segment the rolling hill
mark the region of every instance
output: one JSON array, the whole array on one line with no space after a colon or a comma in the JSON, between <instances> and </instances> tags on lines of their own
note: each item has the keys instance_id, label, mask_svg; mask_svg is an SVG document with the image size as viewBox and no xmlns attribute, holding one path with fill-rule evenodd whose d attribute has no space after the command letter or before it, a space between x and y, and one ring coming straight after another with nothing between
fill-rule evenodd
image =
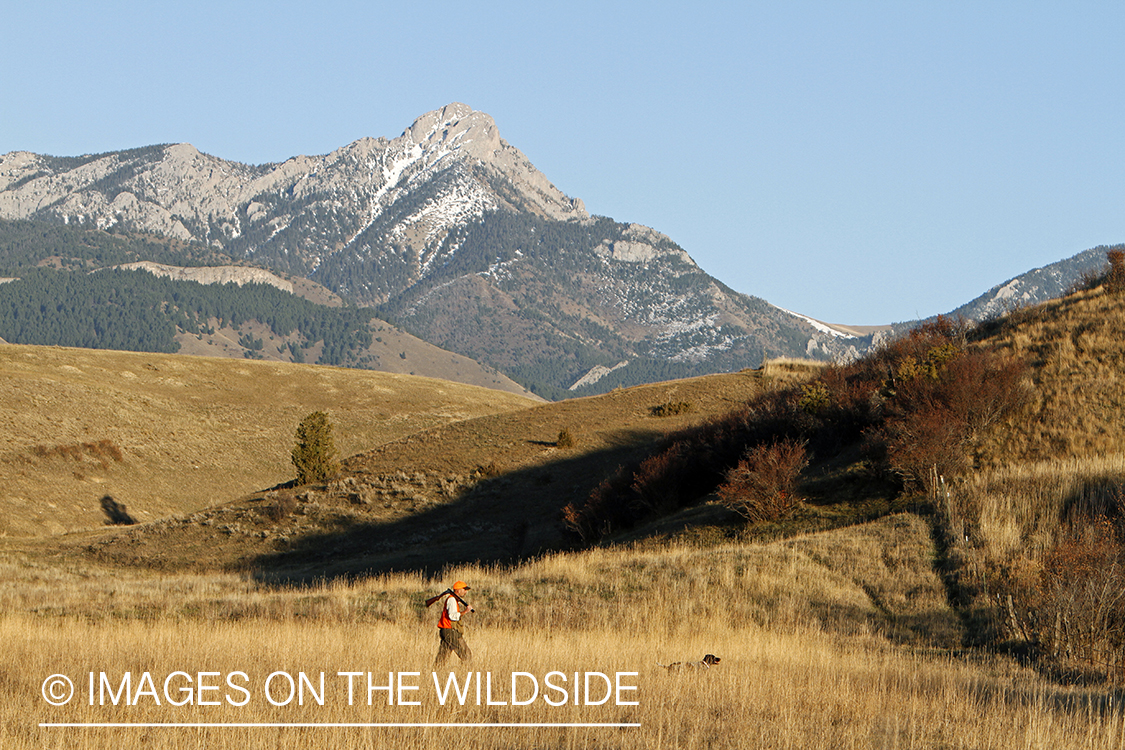
<instances>
[{"instance_id":1,"label":"rolling hill","mask_svg":"<svg viewBox=\"0 0 1125 750\"><path fill-rule=\"evenodd\" d=\"M298 421L310 411L327 410L336 424L336 447L346 456L424 429L484 414L525 407L537 401L502 391L406 375L297 364L175 355L13 345L0 345L0 535L23 536L96 528L106 522L98 500L108 494L124 505L141 522L193 512L250 492L282 483L294 476L289 455Z\"/></svg>"},{"instance_id":2,"label":"rolling hill","mask_svg":"<svg viewBox=\"0 0 1125 750\"><path fill-rule=\"evenodd\" d=\"M508 411L421 431L347 457L340 477L327 485L278 489L237 499L194 515L190 523L170 518L94 543L97 558L172 569L186 564L250 570L268 579L300 578L395 569L437 570L447 564L463 560L506 561L573 544L561 527L560 512L566 504L589 493L606 474L654 449L670 431L699 423L732 408L766 388L808 372L801 368L769 374L750 372L711 376L618 390L608 394ZM692 403L690 411L671 417L656 417L653 409L668 402ZM575 447L558 448L558 435L564 428L575 436Z\"/></svg>"},{"instance_id":3,"label":"rolling hill","mask_svg":"<svg viewBox=\"0 0 1125 750\"><path fill-rule=\"evenodd\" d=\"M603 395L521 409L419 431L349 457L340 478L325 486L274 490L233 500L186 523L174 519L107 538L96 545L98 558L161 566L198 558L200 548L215 551L207 565L255 569L263 575L283 577L414 568L433 571L447 564L476 560L511 560L576 543L564 529L559 511L569 503L582 502L603 480L664 450L669 436L690 428L708 430L762 395L817 376L816 368L774 366L768 369L634 387ZM1037 461L1081 461L1116 448L1121 431L1112 404L1125 403L1113 368L1122 356L1120 340L1110 334L1125 302L1099 289L1045 304L978 330L972 349L987 347L1018 356L1029 365L1027 410L963 438L971 470L956 481ZM921 474L880 476L874 456L845 441L832 450L819 438L810 438L815 461L806 471L802 492L807 501L793 526L761 527L765 534L843 525L888 513L910 502L910 489L928 481ZM611 537L637 539L674 532L725 538L742 527L735 516L706 495ZM577 446L566 450L555 443L564 428L576 437ZM666 407L685 404L678 416L659 417ZM851 426L829 434L843 436L860 428Z\"/></svg>"}]
</instances>

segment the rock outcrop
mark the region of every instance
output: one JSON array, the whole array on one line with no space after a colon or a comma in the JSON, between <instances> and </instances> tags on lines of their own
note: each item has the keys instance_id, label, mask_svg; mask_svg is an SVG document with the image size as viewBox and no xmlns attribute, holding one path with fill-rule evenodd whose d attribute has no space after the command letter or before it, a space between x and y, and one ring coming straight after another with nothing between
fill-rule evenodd
<instances>
[{"instance_id":1,"label":"rock outcrop","mask_svg":"<svg viewBox=\"0 0 1125 750\"><path fill-rule=\"evenodd\" d=\"M203 284L215 284L234 283L240 286L250 283L267 284L290 293L294 293L294 284L264 269L242 266L181 267L145 261L121 265L117 267L126 270L144 270L154 275L182 281L193 281Z\"/></svg>"}]
</instances>

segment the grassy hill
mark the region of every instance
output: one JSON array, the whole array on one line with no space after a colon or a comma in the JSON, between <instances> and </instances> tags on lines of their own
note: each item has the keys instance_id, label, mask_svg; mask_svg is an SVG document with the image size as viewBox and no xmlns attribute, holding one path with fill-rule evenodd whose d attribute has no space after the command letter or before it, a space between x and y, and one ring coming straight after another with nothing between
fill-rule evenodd
<instances>
[{"instance_id":1,"label":"grassy hill","mask_svg":"<svg viewBox=\"0 0 1125 750\"><path fill-rule=\"evenodd\" d=\"M336 445L344 456L425 429L479 415L525 407L536 402L514 394L448 382L394 374L316 366L172 355L0 344L0 534L23 536L102 527L105 519L98 500L110 494L141 522L194 511L289 480L294 474L289 455L298 421L310 411L328 410L335 425Z\"/></svg>"},{"instance_id":2,"label":"grassy hill","mask_svg":"<svg viewBox=\"0 0 1125 750\"><path fill-rule=\"evenodd\" d=\"M999 432L986 457L989 465L1062 458L1087 458L1120 453L1125 442L1125 338L1121 335L1125 321L1125 305L1120 295L1110 294L1102 286L1022 310L987 326L981 334L1014 357L1025 358L1030 363L1035 396L1027 418L1012 422L1005 431Z\"/></svg>"},{"instance_id":3,"label":"grassy hill","mask_svg":"<svg viewBox=\"0 0 1125 750\"><path fill-rule=\"evenodd\" d=\"M1008 658L944 648L960 625L930 564L931 539L917 516L892 516L862 526L767 544L666 545L656 549L613 548L546 556L514 568L458 566L439 581L402 573L299 587L269 587L237 574L165 572L116 566L110 571L85 562L48 566L9 555L0 561L0 635L8 646L0 712L0 739L6 748L61 747L80 736L89 748L107 748L135 743L137 728L40 729L36 722L307 722L315 726L162 728L145 736L148 747L271 747L291 745L298 732L309 745L431 747L434 733L459 731L458 744L469 748L590 746L624 748L867 747L1118 748L1123 724L1107 689L1056 685ZM38 696L43 675L88 668L107 670L116 683L125 669L152 671L155 680L176 670L245 671L255 687L273 670L327 672L325 702L271 708L256 692L247 706L94 705L46 706ZM429 674L436 645L432 611L421 603L457 577L471 582L475 613L466 617L477 670L492 674L493 705L436 701ZM578 671L629 672L635 705L510 705L509 673L519 670L538 676ZM416 706L365 703L361 681L354 706L334 672L350 670L419 672ZM721 666L704 674L673 674L657 665L699 657L706 652L721 655ZM323 727L328 723L512 723L505 728ZM550 727L560 723L629 722L629 727Z\"/></svg>"},{"instance_id":4,"label":"grassy hill","mask_svg":"<svg viewBox=\"0 0 1125 750\"><path fill-rule=\"evenodd\" d=\"M619 390L602 396L538 405L421 430L345 459L340 477L326 485L280 489L252 495L197 515L189 525L174 518L95 542L92 548L99 558L175 569L184 566L246 569L268 579L309 579L395 569L439 570L447 564L477 560L512 561L549 549L573 546L559 522L563 506L584 496L618 466L646 455L671 432L719 415L766 389L807 375L807 370L783 368L704 377ZM656 417L657 408L670 402L691 404L682 414ZM563 429L572 435L576 445L562 449L557 443Z\"/></svg>"}]
</instances>

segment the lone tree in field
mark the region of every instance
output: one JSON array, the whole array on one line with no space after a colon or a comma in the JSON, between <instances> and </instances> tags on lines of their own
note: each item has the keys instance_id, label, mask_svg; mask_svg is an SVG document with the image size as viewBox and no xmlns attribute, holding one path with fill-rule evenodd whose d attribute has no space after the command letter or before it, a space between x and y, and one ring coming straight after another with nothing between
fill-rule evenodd
<instances>
[{"instance_id":1,"label":"lone tree in field","mask_svg":"<svg viewBox=\"0 0 1125 750\"><path fill-rule=\"evenodd\" d=\"M297 484L323 483L339 469L335 461L336 453L332 436L332 426L326 412L318 411L309 414L300 423L296 432L296 444L291 454L293 463L297 470Z\"/></svg>"}]
</instances>

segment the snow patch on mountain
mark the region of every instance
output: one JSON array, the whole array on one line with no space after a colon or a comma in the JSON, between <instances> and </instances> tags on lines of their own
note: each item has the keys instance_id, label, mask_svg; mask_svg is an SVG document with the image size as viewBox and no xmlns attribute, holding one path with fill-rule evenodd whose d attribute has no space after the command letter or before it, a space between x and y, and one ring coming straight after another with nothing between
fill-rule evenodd
<instances>
[{"instance_id":1,"label":"snow patch on mountain","mask_svg":"<svg viewBox=\"0 0 1125 750\"><path fill-rule=\"evenodd\" d=\"M523 253L517 250L513 259L506 261L499 261L491 265L486 271L480 272L477 275L483 278L489 278L498 281L504 281L511 280L512 276L510 268L523 259Z\"/></svg>"},{"instance_id":2,"label":"snow patch on mountain","mask_svg":"<svg viewBox=\"0 0 1125 750\"><path fill-rule=\"evenodd\" d=\"M391 237L406 243L412 233L420 234L423 249L420 255L422 276L426 275L433 263L440 256L437 252L438 246L452 228L464 225L481 218L487 211L496 209L498 205L494 197L479 184L470 180L458 180L432 197L427 199L421 207L396 224L391 232ZM445 253L446 257L453 255L457 249L456 244Z\"/></svg>"},{"instance_id":3,"label":"snow patch on mountain","mask_svg":"<svg viewBox=\"0 0 1125 750\"><path fill-rule=\"evenodd\" d=\"M847 339L857 338L855 335L846 333L838 330L826 324L811 318L783 308L777 308L803 321L815 328L819 332L827 334L836 338Z\"/></svg>"}]
</instances>

